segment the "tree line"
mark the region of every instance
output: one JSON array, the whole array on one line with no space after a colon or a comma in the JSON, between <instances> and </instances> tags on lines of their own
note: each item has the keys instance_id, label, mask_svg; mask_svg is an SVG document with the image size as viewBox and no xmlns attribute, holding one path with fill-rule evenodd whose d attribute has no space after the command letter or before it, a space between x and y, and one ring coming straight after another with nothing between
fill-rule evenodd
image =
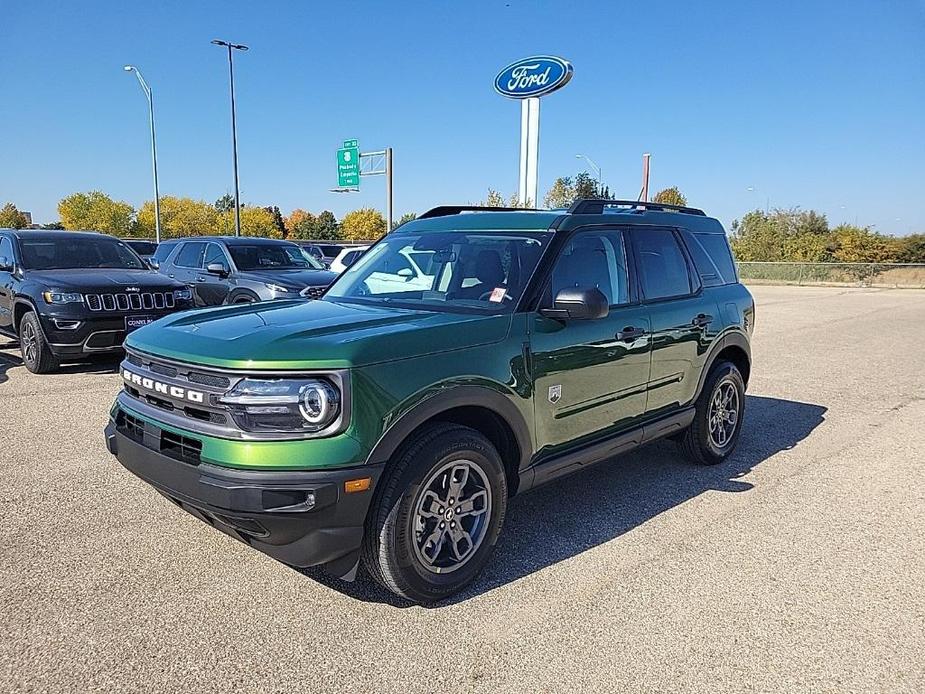
<instances>
[{"instance_id":1,"label":"tree line","mask_svg":"<svg viewBox=\"0 0 925 694\"><path fill-rule=\"evenodd\" d=\"M735 257L741 261L880 263L925 263L925 234L914 234L902 237L883 235L870 227L845 224L830 227L825 215L812 210L804 211L797 209L767 211L755 210L732 222L730 241Z\"/></svg>"},{"instance_id":2,"label":"tree line","mask_svg":"<svg viewBox=\"0 0 925 694\"><path fill-rule=\"evenodd\" d=\"M378 238L386 232L386 220L380 212L372 208L362 208L348 213L340 221L328 209L316 214L297 208L285 217L277 206L240 205L241 235L288 239L344 240L369 240ZM73 193L61 199L57 208L60 221L41 226L46 229L93 230L125 238L155 238L155 210L153 201L146 201L137 211L130 203L115 200L101 191ZM161 238L235 234L234 198L226 193L212 204L187 197L163 196L159 199ZM0 228L25 228L29 221L13 203L6 203L0 210ZM402 223L416 217L412 212L403 216L398 223Z\"/></svg>"}]
</instances>

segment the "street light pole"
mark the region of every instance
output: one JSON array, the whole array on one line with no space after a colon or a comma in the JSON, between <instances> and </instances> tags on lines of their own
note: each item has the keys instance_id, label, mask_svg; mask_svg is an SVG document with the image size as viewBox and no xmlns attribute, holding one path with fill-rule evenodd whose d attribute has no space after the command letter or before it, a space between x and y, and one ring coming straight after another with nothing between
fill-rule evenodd
<instances>
[{"instance_id":1,"label":"street light pole","mask_svg":"<svg viewBox=\"0 0 925 694\"><path fill-rule=\"evenodd\" d=\"M575 154L576 158L583 159L595 169L597 173L598 184L599 194L603 196L602 170L592 159L585 155L581 154Z\"/></svg>"},{"instance_id":2,"label":"street light pole","mask_svg":"<svg viewBox=\"0 0 925 694\"><path fill-rule=\"evenodd\" d=\"M126 72L134 72L144 92L149 104L149 115L151 138L152 161L154 189L155 227L156 237L156 241L159 245L161 238L158 180L155 127L153 100L153 94L151 89L147 84L139 70L135 66L127 65L123 67Z\"/></svg>"},{"instance_id":3,"label":"street light pole","mask_svg":"<svg viewBox=\"0 0 925 694\"><path fill-rule=\"evenodd\" d=\"M238 169L236 135L236 117L234 87L233 58L233 50L247 51L248 47L241 44L235 44L217 39L211 41L212 44L227 47L229 65L231 108L232 138L233 146L233 160L235 195L235 236L241 236L240 217L240 202Z\"/></svg>"}]
</instances>

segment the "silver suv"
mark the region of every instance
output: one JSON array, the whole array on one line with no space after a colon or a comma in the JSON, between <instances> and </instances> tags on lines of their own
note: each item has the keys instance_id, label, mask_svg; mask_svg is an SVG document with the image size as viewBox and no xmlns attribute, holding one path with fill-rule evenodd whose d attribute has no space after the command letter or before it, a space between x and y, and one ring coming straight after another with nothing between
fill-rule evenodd
<instances>
[{"instance_id":1,"label":"silver suv","mask_svg":"<svg viewBox=\"0 0 925 694\"><path fill-rule=\"evenodd\" d=\"M280 240L248 237L195 237L161 242L151 262L161 273L193 287L195 303L199 306L246 303L283 298L318 298L336 277L294 243Z\"/></svg>"}]
</instances>

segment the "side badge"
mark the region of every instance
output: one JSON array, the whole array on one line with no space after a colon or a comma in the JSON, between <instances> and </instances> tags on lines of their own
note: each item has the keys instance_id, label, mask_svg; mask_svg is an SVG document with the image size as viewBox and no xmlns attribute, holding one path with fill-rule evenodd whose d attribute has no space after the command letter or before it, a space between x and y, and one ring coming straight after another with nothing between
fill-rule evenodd
<instances>
[{"instance_id":1,"label":"side badge","mask_svg":"<svg viewBox=\"0 0 925 694\"><path fill-rule=\"evenodd\" d=\"M555 404L560 400L562 391L562 386L559 384L548 387L548 398L549 402Z\"/></svg>"}]
</instances>

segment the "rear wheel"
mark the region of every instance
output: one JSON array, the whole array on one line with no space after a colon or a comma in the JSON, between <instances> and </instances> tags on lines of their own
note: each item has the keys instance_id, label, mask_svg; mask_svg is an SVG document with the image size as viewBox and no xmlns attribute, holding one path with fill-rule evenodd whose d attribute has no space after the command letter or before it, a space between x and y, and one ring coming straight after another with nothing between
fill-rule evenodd
<instances>
[{"instance_id":1,"label":"rear wheel","mask_svg":"<svg viewBox=\"0 0 925 694\"><path fill-rule=\"evenodd\" d=\"M744 381L737 367L730 362L722 361L713 366L695 405L696 411L692 424L680 437L679 445L683 453L694 462L706 465L718 464L731 454L737 445L741 430L745 404L745 392Z\"/></svg>"},{"instance_id":2,"label":"rear wheel","mask_svg":"<svg viewBox=\"0 0 925 694\"><path fill-rule=\"evenodd\" d=\"M34 312L28 312L21 320L19 327L19 337L22 359L27 369L33 373L48 373L58 368L58 362L44 338L38 318Z\"/></svg>"},{"instance_id":3,"label":"rear wheel","mask_svg":"<svg viewBox=\"0 0 925 694\"><path fill-rule=\"evenodd\" d=\"M493 445L477 431L460 425L438 424L417 434L390 465L389 475L382 483L368 521L364 540L363 561L368 571L380 584L400 596L415 602L426 603L437 601L457 592L477 576L487 561L497 541L506 512L507 486L503 463Z\"/></svg>"}]
</instances>

